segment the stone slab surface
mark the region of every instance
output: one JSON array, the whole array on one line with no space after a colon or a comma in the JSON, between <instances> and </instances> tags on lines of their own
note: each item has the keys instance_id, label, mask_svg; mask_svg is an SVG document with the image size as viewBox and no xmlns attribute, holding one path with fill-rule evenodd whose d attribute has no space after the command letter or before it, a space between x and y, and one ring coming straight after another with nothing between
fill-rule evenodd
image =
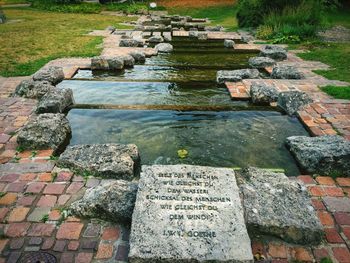
<instances>
[{"instance_id":1,"label":"stone slab surface","mask_svg":"<svg viewBox=\"0 0 350 263\"><path fill-rule=\"evenodd\" d=\"M133 214L130 247L129 262L133 263L138 262L253 262L253 258L250 241L244 221L243 212L235 177L234 171L230 169L205 167L185 165L173 165L169 166L143 166L135 208Z\"/></svg>"},{"instance_id":2,"label":"stone slab surface","mask_svg":"<svg viewBox=\"0 0 350 263\"><path fill-rule=\"evenodd\" d=\"M334 197L326 196L328 197L324 197L323 200L327 207L329 211L334 212L346 212L350 213L350 202L348 198L344 197Z\"/></svg>"},{"instance_id":3,"label":"stone slab surface","mask_svg":"<svg viewBox=\"0 0 350 263\"><path fill-rule=\"evenodd\" d=\"M45 163L19 163L21 164L13 163L9 163L1 165L0 166L0 176L8 174L12 174L31 173L40 173L51 172L54 166L54 162L47 162Z\"/></svg>"}]
</instances>

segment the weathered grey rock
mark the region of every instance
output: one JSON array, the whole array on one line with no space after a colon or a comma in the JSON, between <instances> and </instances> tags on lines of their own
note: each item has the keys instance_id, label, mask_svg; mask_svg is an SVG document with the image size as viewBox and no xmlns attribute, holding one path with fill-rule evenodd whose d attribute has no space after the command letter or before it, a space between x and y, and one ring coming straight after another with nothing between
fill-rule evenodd
<instances>
[{"instance_id":1,"label":"weathered grey rock","mask_svg":"<svg viewBox=\"0 0 350 263\"><path fill-rule=\"evenodd\" d=\"M163 34L163 37L164 41L168 42L172 41L172 37L171 34Z\"/></svg>"},{"instance_id":2,"label":"weathered grey rock","mask_svg":"<svg viewBox=\"0 0 350 263\"><path fill-rule=\"evenodd\" d=\"M228 81L233 82L237 82L242 80L243 79L254 79L259 78L259 71L256 69L243 69L239 70L222 70L217 72L217 82L221 84Z\"/></svg>"},{"instance_id":3,"label":"weathered grey rock","mask_svg":"<svg viewBox=\"0 0 350 263\"><path fill-rule=\"evenodd\" d=\"M100 177L118 179L132 180L135 177L137 177L140 169L140 156L136 145L131 144L127 145L117 144L95 144L93 145L83 145L69 146L61 155L58 161L58 165L66 168L70 168L79 172L88 173Z\"/></svg>"},{"instance_id":4,"label":"weathered grey rock","mask_svg":"<svg viewBox=\"0 0 350 263\"><path fill-rule=\"evenodd\" d=\"M100 56L96 57L93 57L91 60L91 69L94 70L120 70L124 68L124 59L121 57L120 56L116 57L107 57Z\"/></svg>"},{"instance_id":5,"label":"weathered grey rock","mask_svg":"<svg viewBox=\"0 0 350 263\"><path fill-rule=\"evenodd\" d=\"M144 52L136 50L132 51L129 54L134 58L135 62L142 63L144 63L146 60L146 56Z\"/></svg>"},{"instance_id":6,"label":"weathered grey rock","mask_svg":"<svg viewBox=\"0 0 350 263\"><path fill-rule=\"evenodd\" d=\"M235 44L235 42L233 40L229 39L225 39L224 42L224 46L227 48L234 48Z\"/></svg>"},{"instance_id":7,"label":"weathered grey rock","mask_svg":"<svg viewBox=\"0 0 350 263\"><path fill-rule=\"evenodd\" d=\"M263 69L261 68L272 67L276 65L276 61L268 57L254 57L249 59L249 64L252 68Z\"/></svg>"},{"instance_id":8,"label":"weathered grey rock","mask_svg":"<svg viewBox=\"0 0 350 263\"><path fill-rule=\"evenodd\" d=\"M222 31L225 29L221 26L206 26L204 30L206 31L213 32L217 32Z\"/></svg>"},{"instance_id":9,"label":"weathered grey rock","mask_svg":"<svg viewBox=\"0 0 350 263\"><path fill-rule=\"evenodd\" d=\"M296 68L292 66L275 66L273 69L271 76L274 79L301 79L305 78L303 73L301 72Z\"/></svg>"},{"instance_id":10,"label":"weathered grey rock","mask_svg":"<svg viewBox=\"0 0 350 263\"><path fill-rule=\"evenodd\" d=\"M160 43L164 42L164 40L162 36L153 36L149 38L148 41L150 43Z\"/></svg>"},{"instance_id":11,"label":"weathered grey rock","mask_svg":"<svg viewBox=\"0 0 350 263\"><path fill-rule=\"evenodd\" d=\"M161 44L157 44L155 47L156 50L161 53L169 53L173 51L173 46L171 44L167 43L159 43Z\"/></svg>"},{"instance_id":12,"label":"weathered grey rock","mask_svg":"<svg viewBox=\"0 0 350 263\"><path fill-rule=\"evenodd\" d=\"M273 45L268 45L260 52L260 56L272 58L272 59L280 61L283 60L287 59L287 51L283 48L279 46Z\"/></svg>"},{"instance_id":13,"label":"weathered grey rock","mask_svg":"<svg viewBox=\"0 0 350 263\"><path fill-rule=\"evenodd\" d=\"M119 46L122 47L141 47L143 46L143 42L137 41L139 40L131 39L121 39L119 43Z\"/></svg>"},{"instance_id":14,"label":"weathered grey rock","mask_svg":"<svg viewBox=\"0 0 350 263\"><path fill-rule=\"evenodd\" d=\"M110 31L112 33L117 29L113 26L108 26L106 29L106 31Z\"/></svg>"},{"instance_id":15,"label":"weathered grey rock","mask_svg":"<svg viewBox=\"0 0 350 263\"><path fill-rule=\"evenodd\" d=\"M55 89L46 93L41 99L38 104L36 111L36 113L40 114L45 113L63 113L70 106L74 103L73 94L72 90L70 89Z\"/></svg>"},{"instance_id":16,"label":"weathered grey rock","mask_svg":"<svg viewBox=\"0 0 350 263\"><path fill-rule=\"evenodd\" d=\"M119 57L122 59L124 63L124 67L129 68L135 67L134 66L135 62L135 58L134 60L133 56L129 55L124 55Z\"/></svg>"},{"instance_id":17,"label":"weathered grey rock","mask_svg":"<svg viewBox=\"0 0 350 263\"><path fill-rule=\"evenodd\" d=\"M198 30L196 31L189 31L189 37L192 38L198 38L198 34L199 34Z\"/></svg>"},{"instance_id":18,"label":"weathered grey rock","mask_svg":"<svg viewBox=\"0 0 350 263\"><path fill-rule=\"evenodd\" d=\"M17 144L24 149L32 150L49 149L53 149L55 152L61 150L68 142L70 138L71 134L71 129L68 121L63 114L58 114L47 113L36 116L38 117L31 119L28 124L19 132L17 139Z\"/></svg>"},{"instance_id":19,"label":"weathered grey rock","mask_svg":"<svg viewBox=\"0 0 350 263\"><path fill-rule=\"evenodd\" d=\"M306 187L301 183L295 180L290 180L283 174L255 168L246 168L240 172L238 181L240 186L246 222L250 235L263 234L276 236L288 242L303 244L317 244L321 242L323 234L323 228L313 207Z\"/></svg>"},{"instance_id":20,"label":"weathered grey rock","mask_svg":"<svg viewBox=\"0 0 350 263\"><path fill-rule=\"evenodd\" d=\"M131 182L123 180L102 180L98 186L86 190L83 198L71 204L70 210L73 214L81 217L98 218L119 223L122 222L131 223L132 214L134 208L138 186L137 182Z\"/></svg>"},{"instance_id":21,"label":"weathered grey rock","mask_svg":"<svg viewBox=\"0 0 350 263\"><path fill-rule=\"evenodd\" d=\"M46 67L40 70L33 75L33 80L36 81L47 81L55 85L59 83L64 80L64 73L62 68L61 67L51 66L50 67Z\"/></svg>"},{"instance_id":22,"label":"weathered grey rock","mask_svg":"<svg viewBox=\"0 0 350 263\"><path fill-rule=\"evenodd\" d=\"M31 79L29 80L25 80L20 83L16 88L14 95L14 96L18 96L28 98L35 99L39 99L45 95L48 92L55 89L55 85L54 87L50 82L46 81L35 81Z\"/></svg>"},{"instance_id":23,"label":"weathered grey rock","mask_svg":"<svg viewBox=\"0 0 350 263\"><path fill-rule=\"evenodd\" d=\"M234 173L231 169L181 165L172 165L170 166L143 166L137 196L136 203L132 219L129 259L129 263L154 262L253 262L250 240L244 223L243 212Z\"/></svg>"},{"instance_id":24,"label":"weathered grey rock","mask_svg":"<svg viewBox=\"0 0 350 263\"><path fill-rule=\"evenodd\" d=\"M258 105L270 105L270 103L277 102L278 98L278 91L272 86L268 86L266 85L253 83L251 86L250 91L251 99L253 104Z\"/></svg>"},{"instance_id":25,"label":"weathered grey rock","mask_svg":"<svg viewBox=\"0 0 350 263\"><path fill-rule=\"evenodd\" d=\"M287 92L281 92L279 93L278 102L278 106L282 108L289 116L293 115L297 113L297 111L302 110L304 107L312 102L312 100L309 95L303 92L297 91L289 91Z\"/></svg>"},{"instance_id":26,"label":"weathered grey rock","mask_svg":"<svg viewBox=\"0 0 350 263\"><path fill-rule=\"evenodd\" d=\"M208 34L205 32L198 32L198 40L207 40L208 38Z\"/></svg>"},{"instance_id":27,"label":"weathered grey rock","mask_svg":"<svg viewBox=\"0 0 350 263\"><path fill-rule=\"evenodd\" d=\"M342 136L324 136L316 137L296 136L287 138L286 145L294 156L302 170L303 170L311 174L332 175L350 176L350 142L345 140Z\"/></svg>"}]
</instances>

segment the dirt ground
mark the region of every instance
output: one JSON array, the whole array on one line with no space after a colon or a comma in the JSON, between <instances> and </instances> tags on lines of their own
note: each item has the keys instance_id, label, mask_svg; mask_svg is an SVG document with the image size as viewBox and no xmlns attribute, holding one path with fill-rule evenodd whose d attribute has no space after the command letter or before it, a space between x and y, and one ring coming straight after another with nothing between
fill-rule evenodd
<instances>
[{"instance_id":1,"label":"dirt ground","mask_svg":"<svg viewBox=\"0 0 350 263\"><path fill-rule=\"evenodd\" d=\"M183 6L192 7L204 7L213 6L228 5L232 4L236 2L236 0L159 0L157 1L156 1L158 5L168 7L185 7Z\"/></svg>"}]
</instances>

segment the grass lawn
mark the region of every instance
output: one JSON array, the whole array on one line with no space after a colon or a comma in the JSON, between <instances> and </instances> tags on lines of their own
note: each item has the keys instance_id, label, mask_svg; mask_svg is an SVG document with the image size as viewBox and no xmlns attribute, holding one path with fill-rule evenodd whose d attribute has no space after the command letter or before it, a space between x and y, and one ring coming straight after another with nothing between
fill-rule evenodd
<instances>
[{"instance_id":1,"label":"grass lawn","mask_svg":"<svg viewBox=\"0 0 350 263\"><path fill-rule=\"evenodd\" d=\"M209 18L212 25L221 25L230 30L237 30L238 26L238 23L236 19L236 10L235 1L230 1L224 0L222 1L209 1L197 1L192 1L193 3L196 2L197 4L196 6L191 6L195 4L188 3L188 5L181 3L187 1L179 1L181 5L175 1L172 1L176 3L172 5L169 4L165 5L167 10L170 14L176 14L195 17L198 18ZM159 2L162 4L162 1Z\"/></svg>"},{"instance_id":2,"label":"grass lawn","mask_svg":"<svg viewBox=\"0 0 350 263\"><path fill-rule=\"evenodd\" d=\"M110 25L114 25L118 28L126 28L119 23L132 20L133 18L100 15L98 14L70 14L49 12L34 10L29 8L4 9L4 12L9 20L19 20L19 22L2 24L0 28L0 76L22 76L32 74L49 61L56 58L65 57L84 57L98 55L101 50L100 44L103 42L101 37L85 36L85 34L94 29L103 29Z\"/></svg>"},{"instance_id":3,"label":"grass lawn","mask_svg":"<svg viewBox=\"0 0 350 263\"><path fill-rule=\"evenodd\" d=\"M346 99L350 100L350 86L345 87L327 86L326 87L322 87L321 89L328 94L335 98L340 99Z\"/></svg>"}]
</instances>

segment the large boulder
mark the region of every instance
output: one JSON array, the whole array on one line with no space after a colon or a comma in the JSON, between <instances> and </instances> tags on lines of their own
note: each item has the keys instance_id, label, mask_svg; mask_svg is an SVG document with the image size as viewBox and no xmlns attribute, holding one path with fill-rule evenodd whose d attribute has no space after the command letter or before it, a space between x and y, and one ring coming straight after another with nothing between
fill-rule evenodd
<instances>
[{"instance_id":1,"label":"large boulder","mask_svg":"<svg viewBox=\"0 0 350 263\"><path fill-rule=\"evenodd\" d=\"M243 79L254 79L259 78L259 71L256 69L243 69L239 70L222 70L217 72L217 81L219 84L223 84L225 82L237 82L242 80Z\"/></svg>"},{"instance_id":2,"label":"large boulder","mask_svg":"<svg viewBox=\"0 0 350 263\"><path fill-rule=\"evenodd\" d=\"M296 136L287 138L286 145L294 156L302 170L303 170L310 174L331 175L350 176L350 142L345 140L342 136L324 136L316 137Z\"/></svg>"},{"instance_id":3,"label":"large boulder","mask_svg":"<svg viewBox=\"0 0 350 263\"><path fill-rule=\"evenodd\" d=\"M65 76L64 75L63 69L61 67L51 66L50 67L46 67L40 70L33 75L33 80L36 81L47 81L54 85L58 84L59 83L64 80Z\"/></svg>"},{"instance_id":4,"label":"large boulder","mask_svg":"<svg viewBox=\"0 0 350 263\"><path fill-rule=\"evenodd\" d=\"M234 48L235 44L235 42L233 40L229 39L225 39L224 42L224 46L227 48Z\"/></svg>"},{"instance_id":5,"label":"large boulder","mask_svg":"<svg viewBox=\"0 0 350 263\"><path fill-rule=\"evenodd\" d=\"M287 51L283 48L279 46L273 45L268 45L260 51L260 56L264 57L268 57L275 60L280 61L287 59Z\"/></svg>"},{"instance_id":6,"label":"large boulder","mask_svg":"<svg viewBox=\"0 0 350 263\"><path fill-rule=\"evenodd\" d=\"M323 236L323 228L312 205L307 189L302 183L295 180L291 180L282 173L276 173L266 170L255 168L246 168L241 171L237 177L241 192L246 222L249 234L254 236L261 234L279 237L285 241L300 244L319 244Z\"/></svg>"},{"instance_id":7,"label":"large boulder","mask_svg":"<svg viewBox=\"0 0 350 263\"><path fill-rule=\"evenodd\" d=\"M132 51L128 54L130 55L134 58L135 62L140 63L144 63L146 60L146 56L144 52L142 51L141 51L136 50Z\"/></svg>"},{"instance_id":8,"label":"large boulder","mask_svg":"<svg viewBox=\"0 0 350 263\"><path fill-rule=\"evenodd\" d=\"M139 41L140 40L130 39L121 39L119 43L119 46L122 47L141 47L143 46L143 42Z\"/></svg>"},{"instance_id":9,"label":"large boulder","mask_svg":"<svg viewBox=\"0 0 350 263\"><path fill-rule=\"evenodd\" d=\"M123 55L119 57L122 59L124 63L124 67L129 68L135 67L134 66L135 62L135 58L134 60L133 56L129 55Z\"/></svg>"},{"instance_id":10,"label":"large boulder","mask_svg":"<svg viewBox=\"0 0 350 263\"><path fill-rule=\"evenodd\" d=\"M198 32L198 40L207 40L208 38L208 33L206 32Z\"/></svg>"},{"instance_id":11,"label":"large boulder","mask_svg":"<svg viewBox=\"0 0 350 263\"><path fill-rule=\"evenodd\" d=\"M296 68L292 66L277 66L273 68L271 76L274 79L301 79L305 78L303 73L301 72Z\"/></svg>"},{"instance_id":12,"label":"large boulder","mask_svg":"<svg viewBox=\"0 0 350 263\"><path fill-rule=\"evenodd\" d=\"M167 43L159 43L161 44L157 44L155 47L156 50L161 53L171 53L173 50L173 46L171 44Z\"/></svg>"},{"instance_id":13,"label":"large boulder","mask_svg":"<svg viewBox=\"0 0 350 263\"><path fill-rule=\"evenodd\" d=\"M92 145L81 145L69 146L61 155L58 161L59 166L72 169L80 173L87 173L99 177L130 180L138 176L140 169L140 156L136 145L131 144L127 145L117 144L96 144Z\"/></svg>"},{"instance_id":14,"label":"large boulder","mask_svg":"<svg viewBox=\"0 0 350 263\"><path fill-rule=\"evenodd\" d=\"M207 26L203 29L206 31L213 32L217 32L222 31L225 29L221 26Z\"/></svg>"},{"instance_id":15,"label":"large boulder","mask_svg":"<svg viewBox=\"0 0 350 263\"><path fill-rule=\"evenodd\" d=\"M164 40L162 36L151 36L148 40L149 43L160 43L164 42Z\"/></svg>"},{"instance_id":16,"label":"large boulder","mask_svg":"<svg viewBox=\"0 0 350 263\"><path fill-rule=\"evenodd\" d=\"M268 57L254 57L249 59L249 64L252 68L263 69L261 68L271 67L276 65L276 61L275 60Z\"/></svg>"},{"instance_id":17,"label":"large boulder","mask_svg":"<svg viewBox=\"0 0 350 263\"><path fill-rule=\"evenodd\" d=\"M63 148L69 141L71 134L71 129L68 121L64 114L58 114L47 113L36 116L38 117L32 119L19 133L17 138L17 142L21 148L29 150L52 149L56 152L61 151Z\"/></svg>"},{"instance_id":18,"label":"large boulder","mask_svg":"<svg viewBox=\"0 0 350 263\"><path fill-rule=\"evenodd\" d=\"M91 69L94 70L120 70L124 68L124 59L121 57L112 57L96 56L98 57L93 57L91 60Z\"/></svg>"},{"instance_id":19,"label":"large boulder","mask_svg":"<svg viewBox=\"0 0 350 263\"><path fill-rule=\"evenodd\" d=\"M76 216L90 218L98 218L119 223L121 222L130 223L131 221L133 211L135 204L138 185L136 182L132 182L121 180L103 180L98 186L86 190L83 198L71 204L70 211Z\"/></svg>"},{"instance_id":20,"label":"large boulder","mask_svg":"<svg viewBox=\"0 0 350 263\"><path fill-rule=\"evenodd\" d=\"M14 96L18 96L28 98L35 99L39 99L43 97L46 93L55 89L55 85L54 87L50 82L46 81L35 81L31 79L29 80L24 80L17 86L15 91Z\"/></svg>"},{"instance_id":21,"label":"large boulder","mask_svg":"<svg viewBox=\"0 0 350 263\"><path fill-rule=\"evenodd\" d=\"M38 104L36 111L36 113L40 114L45 113L63 113L70 106L74 103L73 94L72 90L70 89L54 89L45 94L41 99Z\"/></svg>"},{"instance_id":22,"label":"large boulder","mask_svg":"<svg viewBox=\"0 0 350 263\"><path fill-rule=\"evenodd\" d=\"M277 102L279 107L283 109L287 114L291 116L295 114L300 110L301 110L306 106L312 102L312 100L309 95L303 92L297 91L289 91L285 92L280 92L278 97L278 101Z\"/></svg>"},{"instance_id":23,"label":"large boulder","mask_svg":"<svg viewBox=\"0 0 350 263\"><path fill-rule=\"evenodd\" d=\"M251 99L253 104L258 105L269 105L274 102L278 101L278 91L272 86L268 86L263 84L259 84L253 83L251 86L250 91Z\"/></svg>"}]
</instances>

